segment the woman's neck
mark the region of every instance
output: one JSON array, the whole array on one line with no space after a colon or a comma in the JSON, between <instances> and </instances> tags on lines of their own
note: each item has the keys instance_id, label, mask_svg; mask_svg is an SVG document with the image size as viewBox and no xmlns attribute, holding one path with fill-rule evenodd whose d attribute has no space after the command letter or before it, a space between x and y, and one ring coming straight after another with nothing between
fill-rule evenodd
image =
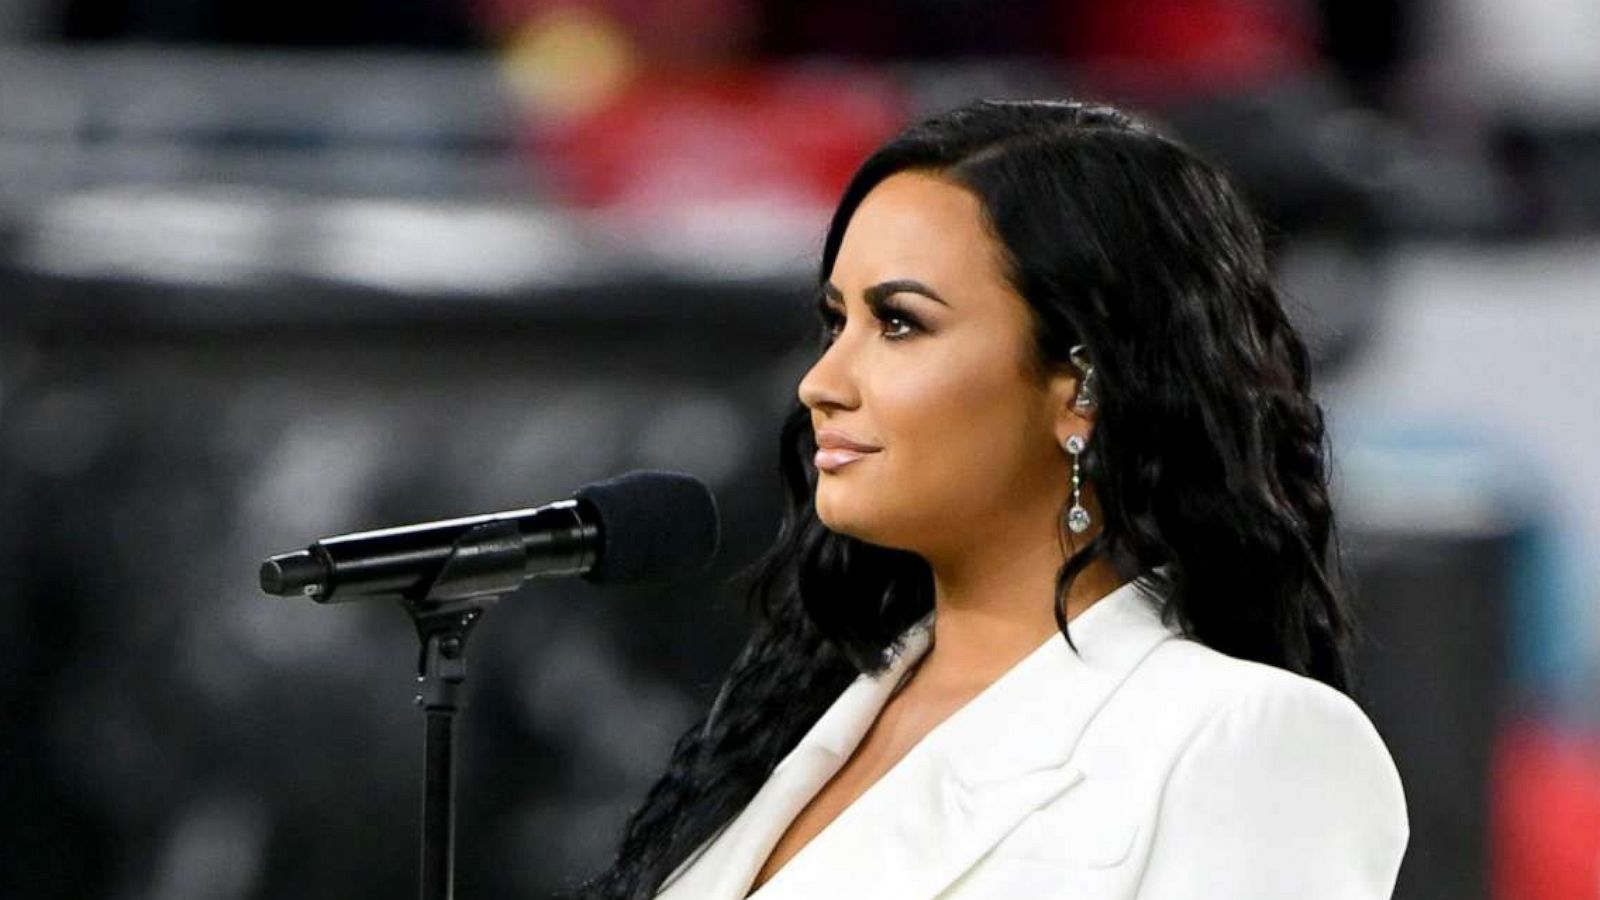
<instances>
[{"instance_id":1,"label":"woman's neck","mask_svg":"<svg viewBox=\"0 0 1600 900\"><path fill-rule=\"evenodd\" d=\"M968 555L979 560L972 565L934 564L935 610L932 644L915 675L925 689L959 691L982 690L1059 630L1053 612L1056 573L1066 559L1054 543L1026 553L990 553ZM1069 621L1123 583L1110 560L1100 556L1073 581L1065 601Z\"/></svg>"}]
</instances>

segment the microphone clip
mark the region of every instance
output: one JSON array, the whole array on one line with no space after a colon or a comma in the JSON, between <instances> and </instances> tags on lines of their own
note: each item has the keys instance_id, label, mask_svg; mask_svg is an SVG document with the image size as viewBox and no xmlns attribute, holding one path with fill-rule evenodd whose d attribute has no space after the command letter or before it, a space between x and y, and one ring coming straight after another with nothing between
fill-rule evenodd
<instances>
[{"instance_id":1,"label":"microphone clip","mask_svg":"<svg viewBox=\"0 0 1600 900\"><path fill-rule=\"evenodd\" d=\"M465 531L453 544L451 554L436 576L421 589L402 595L401 602L416 628L421 645L418 660L418 674L421 690L416 701L426 712L453 712L460 708L459 688L465 677L465 644L474 626L500 597L517 589L523 581L526 558L523 541L516 525L508 521L491 521Z\"/></svg>"}]
</instances>

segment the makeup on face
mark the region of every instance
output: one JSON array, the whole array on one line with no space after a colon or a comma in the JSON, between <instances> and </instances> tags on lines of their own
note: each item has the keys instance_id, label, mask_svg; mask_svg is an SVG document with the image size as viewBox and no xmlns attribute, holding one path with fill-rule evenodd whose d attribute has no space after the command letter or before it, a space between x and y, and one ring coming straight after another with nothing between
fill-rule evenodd
<instances>
[{"instance_id":1,"label":"makeup on face","mask_svg":"<svg viewBox=\"0 0 1600 900\"><path fill-rule=\"evenodd\" d=\"M1050 401L1023 364L1032 348L1031 312L1011 284L977 198L960 186L924 173L898 173L875 187L854 213L816 296L823 350L796 388L814 431L815 510L820 521L832 530L884 546L931 553L983 518L1036 515L1017 511L1017 498L1043 507L1060 481L1061 456L1045 409Z\"/></svg>"},{"instance_id":2,"label":"makeup on face","mask_svg":"<svg viewBox=\"0 0 1600 900\"><path fill-rule=\"evenodd\" d=\"M838 429L822 429L817 432L816 439L819 448L813 458L818 470L831 473L837 471L850 463L863 459L870 454L878 452L881 448L861 441Z\"/></svg>"}]
</instances>

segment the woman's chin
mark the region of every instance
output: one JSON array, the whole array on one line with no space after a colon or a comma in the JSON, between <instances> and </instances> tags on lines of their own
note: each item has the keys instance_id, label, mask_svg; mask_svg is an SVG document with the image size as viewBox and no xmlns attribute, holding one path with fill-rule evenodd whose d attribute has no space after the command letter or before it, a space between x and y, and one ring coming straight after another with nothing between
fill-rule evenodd
<instances>
[{"instance_id":1,"label":"woman's chin","mask_svg":"<svg viewBox=\"0 0 1600 900\"><path fill-rule=\"evenodd\" d=\"M904 549L902 541L896 539L896 529L887 527L880 512L858 510L848 505L825 503L819 493L816 518L828 529L838 534L878 546L895 549Z\"/></svg>"},{"instance_id":2,"label":"woman's chin","mask_svg":"<svg viewBox=\"0 0 1600 900\"><path fill-rule=\"evenodd\" d=\"M872 532L872 516L864 514L855 503L832 495L833 491L825 487L819 487L816 496L816 511L818 520L832 532L864 540L871 540L866 535Z\"/></svg>"},{"instance_id":3,"label":"woman's chin","mask_svg":"<svg viewBox=\"0 0 1600 900\"><path fill-rule=\"evenodd\" d=\"M855 531L849 518L838 514L837 512L829 511L819 503L816 510L818 520L829 530L840 534L855 537Z\"/></svg>"}]
</instances>

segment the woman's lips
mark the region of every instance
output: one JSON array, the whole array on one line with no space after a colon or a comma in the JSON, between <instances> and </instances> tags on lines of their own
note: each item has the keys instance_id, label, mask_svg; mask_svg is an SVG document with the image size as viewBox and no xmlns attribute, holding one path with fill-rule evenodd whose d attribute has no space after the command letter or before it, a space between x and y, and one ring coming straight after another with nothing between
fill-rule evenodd
<instances>
[{"instance_id":1,"label":"woman's lips","mask_svg":"<svg viewBox=\"0 0 1600 900\"><path fill-rule=\"evenodd\" d=\"M862 458L869 454L864 452L845 449L819 449L814 456L814 465L822 471L831 472Z\"/></svg>"},{"instance_id":2,"label":"woman's lips","mask_svg":"<svg viewBox=\"0 0 1600 900\"><path fill-rule=\"evenodd\" d=\"M817 468L824 471L834 471L871 453L879 451L879 447L863 443L836 429L819 429L815 435L818 449L814 457L814 462Z\"/></svg>"}]
</instances>

